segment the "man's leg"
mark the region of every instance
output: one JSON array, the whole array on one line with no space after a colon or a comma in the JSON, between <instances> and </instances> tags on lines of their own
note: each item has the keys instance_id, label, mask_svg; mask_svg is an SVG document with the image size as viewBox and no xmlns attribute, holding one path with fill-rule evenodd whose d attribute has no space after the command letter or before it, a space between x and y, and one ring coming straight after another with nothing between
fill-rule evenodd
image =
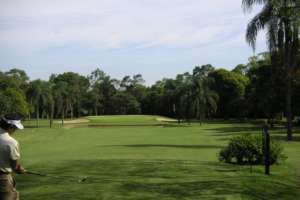
<instances>
[{"instance_id":1,"label":"man's leg","mask_svg":"<svg viewBox=\"0 0 300 200\"><path fill-rule=\"evenodd\" d=\"M19 200L19 195L15 187L15 183L11 175L1 175L0 178L0 200Z\"/></svg>"},{"instance_id":2,"label":"man's leg","mask_svg":"<svg viewBox=\"0 0 300 200\"><path fill-rule=\"evenodd\" d=\"M0 200L19 200L19 197L18 192L7 192L5 193L1 192L0 195Z\"/></svg>"}]
</instances>

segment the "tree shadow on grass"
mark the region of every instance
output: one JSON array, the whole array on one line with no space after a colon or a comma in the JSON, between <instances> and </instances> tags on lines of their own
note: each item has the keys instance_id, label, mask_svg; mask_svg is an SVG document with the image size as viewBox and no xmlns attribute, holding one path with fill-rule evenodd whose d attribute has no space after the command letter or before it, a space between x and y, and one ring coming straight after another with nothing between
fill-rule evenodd
<instances>
[{"instance_id":1,"label":"tree shadow on grass","mask_svg":"<svg viewBox=\"0 0 300 200\"><path fill-rule=\"evenodd\" d=\"M212 128L206 129L212 131L219 133L223 133L223 135L228 134L226 133L231 133L248 132L261 131L262 129L261 127L251 126L238 126L234 127L224 127L216 128Z\"/></svg>"},{"instance_id":2,"label":"tree shadow on grass","mask_svg":"<svg viewBox=\"0 0 300 200\"><path fill-rule=\"evenodd\" d=\"M262 132L262 128L258 126L257 127L249 126L243 127L236 126L238 127L228 127L214 128L210 128L209 130L217 132L215 133L210 135L212 136L221 137L216 140L229 140L230 138L230 136L237 136L246 133L254 133L261 134ZM272 139L282 141L287 141L287 138L285 134L286 130L284 127L273 127L275 128L270 128L269 131L272 138ZM293 138L292 142L300 142L300 132L298 129L294 129Z\"/></svg>"},{"instance_id":3,"label":"tree shadow on grass","mask_svg":"<svg viewBox=\"0 0 300 200\"><path fill-rule=\"evenodd\" d=\"M152 195L164 198L164 197L178 199L227 199L226 197L230 197L239 196L248 199L266 200L275 199L292 199L296 197L299 192L295 191L296 190L285 185L275 185L274 183L266 181L257 182L257 185L246 183L248 181L252 181L254 180L232 179L228 179L224 178L223 180L217 180L203 181L199 180L195 181L168 183L124 183L121 187L122 192L130 197L131 193L151 193Z\"/></svg>"},{"instance_id":4,"label":"tree shadow on grass","mask_svg":"<svg viewBox=\"0 0 300 200\"><path fill-rule=\"evenodd\" d=\"M216 133L210 135L213 136L234 136L246 133L262 133L263 130L262 127L256 126L238 126L234 127L229 127L211 128L206 130L214 131ZM285 132L285 129L281 127L275 127L273 128L269 128L269 130L272 135L275 134L281 134Z\"/></svg>"},{"instance_id":5,"label":"tree shadow on grass","mask_svg":"<svg viewBox=\"0 0 300 200\"><path fill-rule=\"evenodd\" d=\"M289 142L287 139L287 136L285 135L272 135L272 139L276 140L281 141ZM294 135L292 141L291 142L300 142L300 135Z\"/></svg>"},{"instance_id":6,"label":"tree shadow on grass","mask_svg":"<svg viewBox=\"0 0 300 200\"><path fill-rule=\"evenodd\" d=\"M121 147L138 148L157 148L155 147L161 148L159 147L168 148L178 148L193 149L197 149L214 148L221 148L224 146L218 145L181 145L163 144L134 144L130 145L102 145L98 147L104 147L102 148L109 147Z\"/></svg>"},{"instance_id":7,"label":"tree shadow on grass","mask_svg":"<svg viewBox=\"0 0 300 200\"><path fill-rule=\"evenodd\" d=\"M88 177L85 183L78 183L70 178L58 179L47 177L37 177L26 175L17 177L23 199L37 200L70 199L126 199L158 199L162 200L179 199L227 199L232 197L250 199L264 200L277 199L293 199L300 195L300 188L293 185L280 183L282 177L269 177L255 174L244 173L240 171L235 171L239 167L217 162L203 162L187 160L133 160L83 160L63 162L55 162L44 165L30 166L38 170L43 171L60 176L72 175L74 176L87 175Z\"/></svg>"}]
</instances>

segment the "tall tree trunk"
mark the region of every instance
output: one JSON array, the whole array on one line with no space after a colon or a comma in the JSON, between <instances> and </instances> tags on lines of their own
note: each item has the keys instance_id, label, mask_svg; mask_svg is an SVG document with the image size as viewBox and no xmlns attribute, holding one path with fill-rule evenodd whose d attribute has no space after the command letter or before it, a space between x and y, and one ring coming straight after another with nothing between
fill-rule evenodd
<instances>
[{"instance_id":1,"label":"tall tree trunk","mask_svg":"<svg viewBox=\"0 0 300 200\"><path fill-rule=\"evenodd\" d=\"M31 96L30 101L30 108L32 108L33 104L33 98ZM29 120L31 120L31 109L30 109L28 117L29 117Z\"/></svg>"},{"instance_id":2,"label":"tall tree trunk","mask_svg":"<svg viewBox=\"0 0 300 200\"><path fill-rule=\"evenodd\" d=\"M292 95L292 91L291 76L289 72L287 79L286 97L286 109L287 125L287 140L291 141L292 139L292 100L291 102Z\"/></svg>"},{"instance_id":3,"label":"tall tree trunk","mask_svg":"<svg viewBox=\"0 0 300 200\"><path fill-rule=\"evenodd\" d=\"M201 127L202 125L202 118L200 113L199 118L199 123Z\"/></svg>"},{"instance_id":4,"label":"tall tree trunk","mask_svg":"<svg viewBox=\"0 0 300 200\"><path fill-rule=\"evenodd\" d=\"M284 19L285 37L285 47L284 52L285 50L285 56L284 63L286 75L286 108L287 126L287 140L292 140L292 104L291 100L292 92L292 37L290 28L291 24L290 20L286 18ZM287 5L287 1L285 0L284 3L285 7Z\"/></svg>"},{"instance_id":5,"label":"tall tree trunk","mask_svg":"<svg viewBox=\"0 0 300 200\"><path fill-rule=\"evenodd\" d=\"M61 115L62 121L62 127L64 124L64 120L65 114L65 110L63 109L65 109L62 105L62 117Z\"/></svg>"},{"instance_id":6,"label":"tall tree trunk","mask_svg":"<svg viewBox=\"0 0 300 200\"><path fill-rule=\"evenodd\" d=\"M98 108L96 107L98 107L96 102L94 105L94 107L95 115L98 116Z\"/></svg>"},{"instance_id":7,"label":"tall tree trunk","mask_svg":"<svg viewBox=\"0 0 300 200\"><path fill-rule=\"evenodd\" d=\"M71 102L70 104L70 108L71 114L70 112L71 116L71 119L73 119L73 114L74 116L73 110L73 106Z\"/></svg>"},{"instance_id":8,"label":"tall tree trunk","mask_svg":"<svg viewBox=\"0 0 300 200\"><path fill-rule=\"evenodd\" d=\"M78 100L77 105L77 118L81 117L80 116L80 103L78 99L80 98L76 99Z\"/></svg>"},{"instance_id":9,"label":"tall tree trunk","mask_svg":"<svg viewBox=\"0 0 300 200\"><path fill-rule=\"evenodd\" d=\"M36 126L38 129L39 125L39 105L37 102L36 111Z\"/></svg>"},{"instance_id":10,"label":"tall tree trunk","mask_svg":"<svg viewBox=\"0 0 300 200\"><path fill-rule=\"evenodd\" d=\"M51 109L50 118L50 128L52 128L53 124L54 110L54 104L52 101L51 105Z\"/></svg>"}]
</instances>

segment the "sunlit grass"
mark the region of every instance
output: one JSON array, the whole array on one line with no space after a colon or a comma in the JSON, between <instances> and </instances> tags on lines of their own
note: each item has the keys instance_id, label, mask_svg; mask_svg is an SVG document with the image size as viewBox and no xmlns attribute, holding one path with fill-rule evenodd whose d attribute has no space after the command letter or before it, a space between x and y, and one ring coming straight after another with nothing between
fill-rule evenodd
<instances>
[{"instance_id":1,"label":"sunlit grass","mask_svg":"<svg viewBox=\"0 0 300 200\"><path fill-rule=\"evenodd\" d=\"M67 178L61 179L28 175L17 176L18 187L21 194L21 198L26 200L81 199L159 199L163 200L178 199L266 199L294 199L300 195L300 141L286 142L279 136L285 137L282 129L271 131L273 137L283 142L288 159L280 165L272 166L271 171L272 175L268 177L263 174L263 166L254 166L251 173L249 166L230 165L219 162L217 156L220 149L227 144L229 138L235 135L247 133L260 134L262 128L249 124L211 123L202 125L196 124L176 127L168 126L122 126L86 127L74 128L67 126L60 128L28 128L16 135L21 145L22 153L22 161L27 169L57 175L89 176L86 182L78 183L75 179ZM110 124L113 120L115 124L132 123L140 124L146 121L155 123L155 116L109 116L101 118L99 122L99 117L93 119L99 123Z\"/></svg>"}]
</instances>

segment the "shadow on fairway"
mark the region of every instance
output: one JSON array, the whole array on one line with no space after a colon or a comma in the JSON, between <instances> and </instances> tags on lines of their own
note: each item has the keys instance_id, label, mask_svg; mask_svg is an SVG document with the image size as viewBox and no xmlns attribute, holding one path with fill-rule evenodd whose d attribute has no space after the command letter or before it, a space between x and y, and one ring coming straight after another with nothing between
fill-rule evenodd
<instances>
[{"instance_id":1,"label":"shadow on fairway","mask_svg":"<svg viewBox=\"0 0 300 200\"><path fill-rule=\"evenodd\" d=\"M272 139L282 141L287 141L287 136L285 135L272 135ZM297 135L293 135L293 138L291 142L300 142L300 136L299 135L295 136Z\"/></svg>"},{"instance_id":2,"label":"shadow on fairway","mask_svg":"<svg viewBox=\"0 0 300 200\"><path fill-rule=\"evenodd\" d=\"M241 132L248 132L261 131L262 129L261 127L249 126L245 127L247 126L237 126L235 127L228 127L212 128L205 129L208 130L213 131L219 133L223 133L221 134L216 134L216 136L221 135L219 136L224 135L228 135L228 133L232 133L233 134Z\"/></svg>"},{"instance_id":3,"label":"shadow on fairway","mask_svg":"<svg viewBox=\"0 0 300 200\"><path fill-rule=\"evenodd\" d=\"M186 182L168 183L126 183L122 185L122 188L124 195L130 195L139 192L154 195L161 198L165 197L177 199L221 199L226 199L226 197L235 197L240 200L239 196L240 196L246 199L269 200L272 199L280 199L284 197L288 197L292 199L296 197L297 193L294 188L290 188L284 185L275 185L266 181L261 181L258 185L253 187L253 185L245 183L248 180L226 179L223 180L197 181ZM266 187L272 187L268 189ZM264 188L262 184L265 186Z\"/></svg>"},{"instance_id":4,"label":"shadow on fairway","mask_svg":"<svg viewBox=\"0 0 300 200\"><path fill-rule=\"evenodd\" d=\"M236 126L238 127L230 127L212 128L206 129L217 133L211 134L211 136L221 137L216 140L228 140L231 138L229 137L240 135L246 133L254 133L261 134L262 132L262 128L258 126L258 127L249 126L245 127L241 126L242 127ZM275 127L269 129L272 139L282 141L287 141L286 130L285 128L281 127ZM294 129L293 138L292 142L300 142L300 133L298 129Z\"/></svg>"},{"instance_id":5,"label":"shadow on fairway","mask_svg":"<svg viewBox=\"0 0 300 200\"><path fill-rule=\"evenodd\" d=\"M104 147L102 148L109 147L121 147L138 148L153 148L157 147L170 148L179 148L192 149L196 149L213 148L222 148L225 146L217 145L180 145L162 144L134 144L130 145L101 145L98 147Z\"/></svg>"},{"instance_id":6,"label":"shadow on fairway","mask_svg":"<svg viewBox=\"0 0 300 200\"><path fill-rule=\"evenodd\" d=\"M88 176L87 180L83 183L79 183L69 178L60 179L56 179L48 177L37 177L28 175L18 176L17 179L22 199L38 200L69 199L113 199L158 199L162 200L179 199L257 199L257 200L264 199L268 200L272 199L293 199L300 194L299 187L292 184L286 184L281 181L282 177L267 177L256 173L250 174L242 168L217 162L205 162L186 160L134 160L83 160L64 162L55 162L44 165L30 166L38 171L61 176L74 175L79 176L83 175Z\"/></svg>"}]
</instances>

